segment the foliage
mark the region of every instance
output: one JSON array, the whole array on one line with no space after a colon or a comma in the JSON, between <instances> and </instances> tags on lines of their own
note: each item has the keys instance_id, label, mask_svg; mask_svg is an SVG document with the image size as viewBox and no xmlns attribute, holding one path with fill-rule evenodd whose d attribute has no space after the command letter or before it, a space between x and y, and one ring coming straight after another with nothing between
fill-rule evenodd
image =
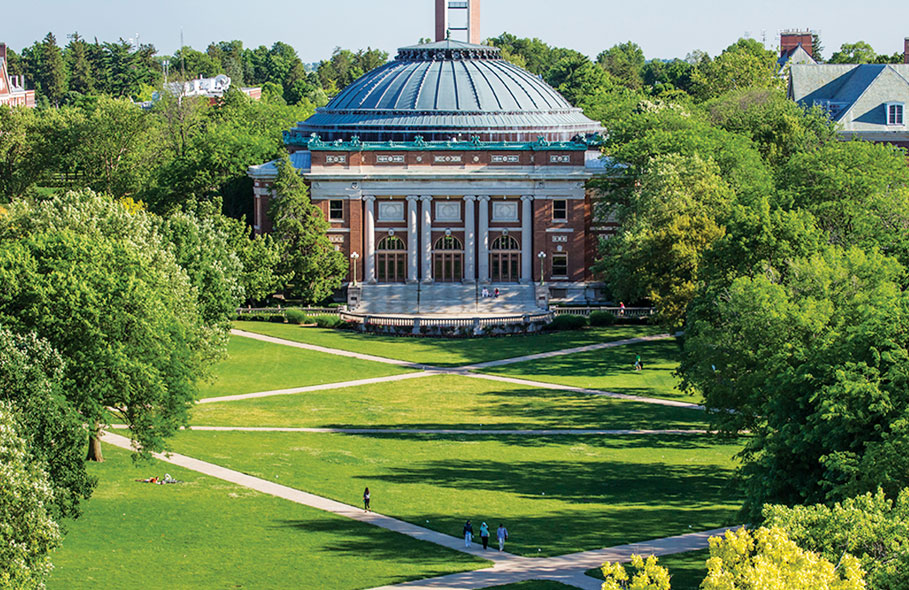
<instances>
[{"instance_id":1,"label":"foliage","mask_svg":"<svg viewBox=\"0 0 909 590\"><path fill-rule=\"evenodd\" d=\"M48 507L53 501L53 492L45 474L38 463L26 452L26 440L20 435L14 410L7 402L0 402L0 522L4 523L0 529L0 588L29 590L44 588L44 580L52 569L49 553L60 544L60 534L57 524L53 521Z\"/></svg>"},{"instance_id":2,"label":"foliage","mask_svg":"<svg viewBox=\"0 0 909 590\"><path fill-rule=\"evenodd\" d=\"M712 123L728 131L744 135L751 138L767 163L774 168L786 163L796 153L810 152L835 139L835 126L821 109L806 110L795 102L788 99L782 90L770 88L749 88L744 90L732 91L706 103L704 107Z\"/></svg>"},{"instance_id":3,"label":"foliage","mask_svg":"<svg viewBox=\"0 0 909 590\"><path fill-rule=\"evenodd\" d=\"M733 279L722 295L689 317L682 368L685 385L703 393L714 425L728 434L747 428L752 433L743 452L741 475L745 488L745 511L756 518L765 502L792 504L832 501L881 487L891 495L909 484L906 448L909 442L905 416L909 408L909 294L901 287L905 270L894 260L876 252L827 246L822 252L765 268L765 273Z\"/></svg>"},{"instance_id":4,"label":"foliage","mask_svg":"<svg viewBox=\"0 0 909 590\"><path fill-rule=\"evenodd\" d=\"M632 555L631 564L636 570L634 574L629 576L624 567L619 563L606 563L601 567L605 580L602 586L602 590L670 590L670 578L668 570L664 567L658 565L658 559L651 555L645 560L639 555Z\"/></svg>"},{"instance_id":5,"label":"foliage","mask_svg":"<svg viewBox=\"0 0 909 590\"><path fill-rule=\"evenodd\" d=\"M23 196L36 180L44 176L44 162L41 147L41 141L37 138L39 114L33 109L13 108L3 104L0 108L0 202L7 202L11 199Z\"/></svg>"},{"instance_id":6,"label":"foliage","mask_svg":"<svg viewBox=\"0 0 909 590\"><path fill-rule=\"evenodd\" d=\"M797 153L778 173L782 204L787 207L805 209L816 217L818 226L827 233L831 242L845 247L856 245L866 249L879 248L884 252L897 258L904 265L909 266L909 172L904 151L885 144L858 141L825 143L819 149Z\"/></svg>"},{"instance_id":7,"label":"foliage","mask_svg":"<svg viewBox=\"0 0 909 590\"><path fill-rule=\"evenodd\" d=\"M592 62L585 56L577 52L573 52L559 59L547 72L545 76L546 81L563 95L571 104L580 104L585 97L615 85L610 74Z\"/></svg>"},{"instance_id":8,"label":"foliage","mask_svg":"<svg viewBox=\"0 0 909 590\"><path fill-rule=\"evenodd\" d=\"M842 44L840 50L832 54L829 60L830 64L860 64L875 63L877 55L871 45L863 41L859 41L854 43L846 43Z\"/></svg>"},{"instance_id":9,"label":"foliage","mask_svg":"<svg viewBox=\"0 0 909 590\"><path fill-rule=\"evenodd\" d=\"M783 528L792 540L804 548L818 553L832 562L836 562L846 553L858 557L865 572L869 588L873 590L904 590L909 587L909 489L902 489L895 501L888 498L881 490L845 500L830 506L821 505L788 507L777 505L765 506L763 512L766 526Z\"/></svg>"},{"instance_id":10,"label":"foliage","mask_svg":"<svg viewBox=\"0 0 909 590\"><path fill-rule=\"evenodd\" d=\"M18 335L0 327L0 400L9 403L16 412L17 426L31 453L47 473L54 497L47 504L55 519L65 516L74 517L80 514L80 500L90 497L94 483L85 471L83 446L87 433L80 417L66 401L63 389L63 359L50 345L33 334Z\"/></svg>"},{"instance_id":11,"label":"foliage","mask_svg":"<svg viewBox=\"0 0 909 590\"><path fill-rule=\"evenodd\" d=\"M645 57L642 49L635 43L630 41L613 46L597 55L597 63L608 72L621 84L632 89L640 89L642 85L642 70L645 64Z\"/></svg>"},{"instance_id":12,"label":"foliage","mask_svg":"<svg viewBox=\"0 0 909 590\"><path fill-rule=\"evenodd\" d=\"M616 322L616 317L612 312L606 311L593 311L589 317L589 322L590 326L594 327L613 326Z\"/></svg>"},{"instance_id":13,"label":"foliage","mask_svg":"<svg viewBox=\"0 0 909 590\"><path fill-rule=\"evenodd\" d=\"M650 167L641 178L639 188L630 194L629 203L616 209L621 229L613 238L603 243L603 257L595 268L601 273L615 296L626 301L651 300L658 311L660 322L672 327L681 325L686 309L696 292L700 262L704 251L724 234L723 220L734 198L731 188L721 177L717 166L698 157L665 156L653 160Z\"/></svg>"},{"instance_id":14,"label":"foliage","mask_svg":"<svg viewBox=\"0 0 909 590\"><path fill-rule=\"evenodd\" d=\"M18 201L0 222L0 282L5 286L0 296L0 320L18 332L32 331L55 347L65 359L65 395L94 430L109 421L109 407L128 425L141 453L161 449L165 438L186 422L188 409L194 399L196 378L205 374L206 363L219 355L217 330L202 323L192 285L148 215L132 213L125 207L101 196L71 194L35 205Z\"/></svg>"},{"instance_id":15,"label":"foliage","mask_svg":"<svg viewBox=\"0 0 909 590\"><path fill-rule=\"evenodd\" d=\"M815 589L838 590L863 590L865 586L862 569L857 559L847 554L842 556L836 565L812 552L803 550L780 528L765 528L761 527L752 533L743 528L733 531L727 531L723 537L711 537L710 542L710 558L707 562L708 574L701 585L701 590L802 590Z\"/></svg>"},{"instance_id":16,"label":"foliage","mask_svg":"<svg viewBox=\"0 0 909 590\"><path fill-rule=\"evenodd\" d=\"M559 60L571 54L577 54L577 52L569 49L552 47L537 38L520 38L506 32L499 36L488 40L490 44L503 50L504 54L511 56L511 61L520 60L525 65L527 70L536 75L545 76Z\"/></svg>"},{"instance_id":17,"label":"foliage","mask_svg":"<svg viewBox=\"0 0 909 590\"><path fill-rule=\"evenodd\" d=\"M317 68L318 80L328 94L333 95L366 73L388 62L388 54L381 50L369 48L355 52L336 47L330 59L321 61Z\"/></svg>"},{"instance_id":18,"label":"foliage","mask_svg":"<svg viewBox=\"0 0 909 590\"><path fill-rule=\"evenodd\" d=\"M736 43L726 48L716 59L699 64L692 74L692 94L702 100L713 98L732 90L742 90L748 88L761 88L765 89L780 88L783 82L777 75L777 56L774 51L765 49L761 43L752 39L739 39Z\"/></svg>"},{"instance_id":19,"label":"foliage","mask_svg":"<svg viewBox=\"0 0 909 590\"><path fill-rule=\"evenodd\" d=\"M568 314L554 316L553 321L546 325L546 329L551 331L568 330L579 330L584 328L589 325L589 319L585 316Z\"/></svg>"},{"instance_id":20,"label":"foliage","mask_svg":"<svg viewBox=\"0 0 909 590\"><path fill-rule=\"evenodd\" d=\"M312 318L306 315L306 313L300 310L288 309L284 315L288 323L300 325L301 324L308 324L313 322Z\"/></svg>"},{"instance_id":21,"label":"foliage","mask_svg":"<svg viewBox=\"0 0 909 590\"><path fill-rule=\"evenodd\" d=\"M341 329L349 327L339 316L333 315L318 315L313 319L319 328Z\"/></svg>"},{"instance_id":22,"label":"foliage","mask_svg":"<svg viewBox=\"0 0 909 590\"><path fill-rule=\"evenodd\" d=\"M308 303L317 303L328 297L340 284L347 271L347 259L330 243L326 234L328 223L321 211L310 201L307 188L286 154L278 164L278 174L275 184L276 196L272 203L269 215L273 222L275 239L281 243L282 255L278 270L290 276L287 292L295 299L301 299Z\"/></svg>"}]
</instances>

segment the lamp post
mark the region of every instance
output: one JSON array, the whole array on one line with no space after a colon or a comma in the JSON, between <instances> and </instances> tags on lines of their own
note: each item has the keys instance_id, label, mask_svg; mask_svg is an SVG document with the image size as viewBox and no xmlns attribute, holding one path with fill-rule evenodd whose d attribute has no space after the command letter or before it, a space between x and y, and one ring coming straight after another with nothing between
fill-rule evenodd
<instances>
[{"instance_id":1,"label":"lamp post","mask_svg":"<svg viewBox=\"0 0 909 590\"><path fill-rule=\"evenodd\" d=\"M540 261L540 285L542 286L544 283L544 261L547 256L545 252L541 251L537 254Z\"/></svg>"},{"instance_id":2,"label":"lamp post","mask_svg":"<svg viewBox=\"0 0 909 590\"><path fill-rule=\"evenodd\" d=\"M357 252L353 252L350 256L352 263L353 268L352 277L352 286L356 286L357 282L356 275L357 277L357 260L359 259L359 255Z\"/></svg>"}]
</instances>

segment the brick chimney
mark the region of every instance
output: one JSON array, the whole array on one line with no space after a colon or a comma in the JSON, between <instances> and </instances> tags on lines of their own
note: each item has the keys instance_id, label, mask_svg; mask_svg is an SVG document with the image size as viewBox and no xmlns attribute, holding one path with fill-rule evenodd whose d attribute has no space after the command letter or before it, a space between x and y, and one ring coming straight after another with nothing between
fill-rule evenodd
<instances>
[{"instance_id":1,"label":"brick chimney","mask_svg":"<svg viewBox=\"0 0 909 590\"><path fill-rule=\"evenodd\" d=\"M7 57L7 51L6 44L1 42L0 43L0 59L4 60L5 61Z\"/></svg>"},{"instance_id":2,"label":"brick chimney","mask_svg":"<svg viewBox=\"0 0 909 590\"><path fill-rule=\"evenodd\" d=\"M435 38L436 42L445 40L447 38L448 28L448 10L447 8L448 0L436 0L435 21Z\"/></svg>"},{"instance_id":3,"label":"brick chimney","mask_svg":"<svg viewBox=\"0 0 909 590\"><path fill-rule=\"evenodd\" d=\"M812 53L813 47L813 34L809 31L803 31L791 30L782 32L780 38L780 53L781 57L789 53L800 45L809 55L813 57Z\"/></svg>"},{"instance_id":4,"label":"brick chimney","mask_svg":"<svg viewBox=\"0 0 909 590\"><path fill-rule=\"evenodd\" d=\"M909 37L907 37L904 41L904 64L909 64Z\"/></svg>"}]
</instances>

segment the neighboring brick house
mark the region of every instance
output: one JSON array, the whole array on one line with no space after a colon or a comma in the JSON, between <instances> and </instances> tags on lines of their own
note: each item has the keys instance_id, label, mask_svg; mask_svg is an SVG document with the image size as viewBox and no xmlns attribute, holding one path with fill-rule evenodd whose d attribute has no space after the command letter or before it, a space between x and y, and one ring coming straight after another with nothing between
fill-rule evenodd
<instances>
[{"instance_id":1,"label":"neighboring brick house","mask_svg":"<svg viewBox=\"0 0 909 590\"><path fill-rule=\"evenodd\" d=\"M7 48L5 43L0 43L0 105L35 107L35 94L33 90L26 90L23 76L10 76L8 71L7 52Z\"/></svg>"}]
</instances>

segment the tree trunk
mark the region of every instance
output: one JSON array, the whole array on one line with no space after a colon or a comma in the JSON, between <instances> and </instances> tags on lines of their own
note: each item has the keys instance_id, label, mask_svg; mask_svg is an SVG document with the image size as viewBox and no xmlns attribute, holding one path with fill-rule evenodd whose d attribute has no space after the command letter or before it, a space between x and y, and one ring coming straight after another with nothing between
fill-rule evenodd
<instances>
[{"instance_id":1,"label":"tree trunk","mask_svg":"<svg viewBox=\"0 0 909 590\"><path fill-rule=\"evenodd\" d=\"M97 462L104 462L100 438L100 426L96 426L90 436L88 449L87 460Z\"/></svg>"}]
</instances>

